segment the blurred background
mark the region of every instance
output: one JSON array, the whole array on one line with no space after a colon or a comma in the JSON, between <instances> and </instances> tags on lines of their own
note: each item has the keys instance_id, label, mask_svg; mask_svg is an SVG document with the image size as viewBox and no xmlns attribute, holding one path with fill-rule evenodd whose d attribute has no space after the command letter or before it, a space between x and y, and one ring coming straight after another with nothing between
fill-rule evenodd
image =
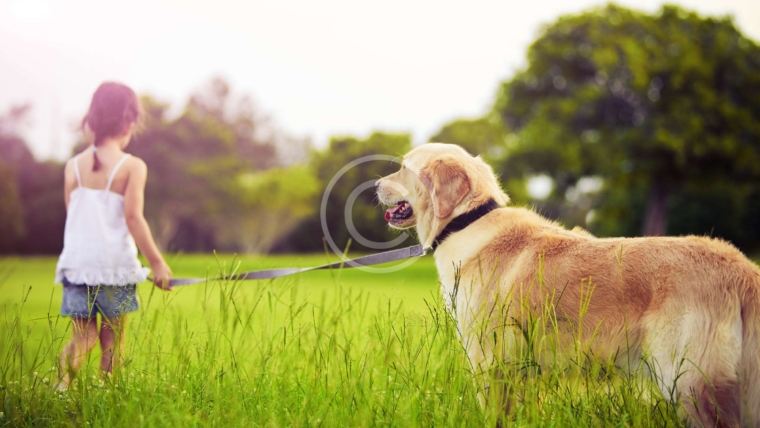
<instances>
[{"instance_id":1,"label":"blurred background","mask_svg":"<svg viewBox=\"0 0 760 428\"><path fill-rule=\"evenodd\" d=\"M747 0L691 0L668 6L653 0L609 4L586 0L526 2L387 2L375 5L347 1L305 2L197 2L160 0L132 2L9 0L0 3L0 254L57 254L63 248L63 162L86 146L78 127L96 87L106 79L125 83L141 94L147 117L147 128L126 149L147 162L146 216L162 249L185 252L321 252L324 247L319 208L326 185L347 162L371 154L401 155L426 141L457 143L491 163L515 204L527 206L570 227L579 225L599 236L621 236L698 234L724 238L748 253L760 253L760 46L760 3ZM378 162L349 170L328 197L329 230L339 247L349 243L343 205L357 185L396 170L397 164ZM362 193L350 213L358 231L367 239L386 242L397 234L387 228L371 189Z\"/></svg>"}]
</instances>

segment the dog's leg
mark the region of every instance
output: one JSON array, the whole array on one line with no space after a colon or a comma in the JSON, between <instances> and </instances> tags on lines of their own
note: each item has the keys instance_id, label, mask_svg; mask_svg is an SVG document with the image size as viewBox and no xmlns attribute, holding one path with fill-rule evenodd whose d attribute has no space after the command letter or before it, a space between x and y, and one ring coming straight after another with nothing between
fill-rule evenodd
<instances>
[{"instance_id":1,"label":"dog's leg","mask_svg":"<svg viewBox=\"0 0 760 428\"><path fill-rule=\"evenodd\" d=\"M471 334L464 338L469 361L470 361L476 384L478 388L478 400L487 418L498 426L510 415L512 396L514 392L511 382L512 378L510 369L509 360L504 358L504 351L494 351L504 347L506 340L494 340L494 332L491 328L480 334Z\"/></svg>"},{"instance_id":2,"label":"dog's leg","mask_svg":"<svg viewBox=\"0 0 760 428\"><path fill-rule=\"evenodd\" d=\"M738 323L711 313L694 310L692 312L683 314L668 323L658 323L660 328L660 336L652 335L650 339L648 365L664 397L674 404L679 401L688 414L694 426L715 427L735 427L740 425L740 390L738 378L741 344L741 334L740 319L736 316Z\"/></svg>"},{"instance_id":3,"label":"dog's leg","mask_svg":"<svg viewBox=\"0 0 760 428\"><path fill-rule=\"evenodd\" d=\"M740 419L739 384L735 374L721 373L709 376L705 373L695 373L685 377L677 382L683 406L691 418L692 422L698 426L713 427L738 427Z\"/></svg>"},{"instance_id":4,"label":"dog's leg","mask_svg":"<svg viewBox=\"0 0 760 428\"><path fill-rule=\"evenodd\" d=\"M486 312L473 313L463 325L463 343L468 356L479 391L478 398L487 418L498 426L500 422L505 422L510 416L512 398L514 391L512 383L515 378L514 373L516 369L514 361L520 360L514 358L517 331L512 327L512 323L508 317L508 305L504 304L502 309L492 304L485 308L481 308Z\"/></svg>"}]
</instances>

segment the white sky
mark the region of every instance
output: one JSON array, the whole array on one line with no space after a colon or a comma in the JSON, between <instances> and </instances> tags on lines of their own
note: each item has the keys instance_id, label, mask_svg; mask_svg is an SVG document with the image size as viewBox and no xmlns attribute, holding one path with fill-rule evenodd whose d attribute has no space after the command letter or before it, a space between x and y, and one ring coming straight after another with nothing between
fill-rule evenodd
<instances>
[{"instance_id":1,"label":"white sky","mask_svg":"<svg viewBox=\"0 0 760 428\"><path fill-rule=\"evenodd\" d=\"M537 37L540 25L555 20L560 14L575 13L607 2L586 0L426 2L408 0L377 2L328 0L319 2L269 1L239 1L137 0L122 2L99 0L1 0L0 5L0 113L13 105L30 101L34 110L26 135L38 158L65 158L77 137L76 124L85 112L94 89L104 80L122 81L141 93L147 92L179 109L191 92L217 74L227 78L237 93L251 93L260 108L272 115L281 128L296 136L309 136L321 147L334 134L365 135L373 130L412 132L415 142L425 141L445 123L457 117L482 115L490 106L499 83L524 65L527 45ZM739 28L749 37L760 40L760 0L681 0L680 5L710 15L733 15ZM622 4L652 13L663 3L658 0L624 0Z\"/></svg>"}]
</instances>

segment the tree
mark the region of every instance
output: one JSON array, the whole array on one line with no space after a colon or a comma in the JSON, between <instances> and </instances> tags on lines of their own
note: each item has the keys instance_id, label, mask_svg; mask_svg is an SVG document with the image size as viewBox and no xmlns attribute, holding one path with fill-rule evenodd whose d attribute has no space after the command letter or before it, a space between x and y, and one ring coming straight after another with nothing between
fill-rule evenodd
<instances>
[{"instance_id":1,"label":"tree","mask_svg":"<svg viewBox=\"0 0 760 428\"><path fill-rule=\"evenodd\" d=\"M253 99L248 94L235 94L227 81L221 77L215 77L197 90L190 98L186 108L202 117L212 118L230 127L235 135L235 146L237 154L248 163L250 168L260 170L290 164L292 160L303 160L303 156L308 154L308 141L294 137L277 128L272 118L254 103Z\"/></svg>"},{"instance_id":2,"label":"tree","mask_svg":"<svg viewBox=\"0 0 760 428\"><path fill-rule=\"evenodd\" d=\"M653 16L611 5L578 15L563 17L548 27L528 51L528 68L501 86L494 109L502 118L507 127L517 132L516 143L499 169L506 176L534 171L548 174L555 179L555 194L562 195L583 176L601 176L607 189L642 190L646 196L642 232L647 235L664 234L668 225L667 214L674 195L682 193L687 186L704 186L718 182L742 185L760 178L760 48L737 30L729 18L704 18L673 6L667 6Z\"/></svg>"},{"instance_id":3,"label":"tree","mask_svg":"<svg viewBox=\"0 0 760 428\"><path fill-rule=\"evenodd\" d=\"M63 239L66 216L63 188L64 165L53 161L45 161L43 162L36 162L29 167L18 170L18 183L24 211L24 225L25 233L23 239L17 247L18 251L27 254L59 254L63 247Z\"/></svg>"},{"instance_id":4,"label":"tree","mask_svg":"<svg viewBox=\"0 0 760 428\"><path fill-rule=\"evenodd\" d=\"M502 157L506 150L506 135L503 125L497 116L492 115L487 117L471 119L457 119L443 126L440 131L429 139L430 142L439 142L443 143L456 144L462 147L474 156L480 155L487 159L496 159Z\"/></svg>"},{"instance_id":5,"label":"tree","mask_svg":"<svg viewBox=\"0 0 760 428\"><path fill-rule=\"evenodd\" d=\"M0 201L0 235L3 241L1 250L5 252L36 253L58 253L62 248L65 217L63 194L63 166L52 162L37 162L20 135L32 107L25 105L18 107L13 107L6 113L0 116Z\"/></svg>"},{"instance_id":6,"label":"tree","mask_svg":"<svg viewBox=\"0 0 760 428\"><path fill-rule=\"evenodd\" d=\"M315 208L310 204L318 189L314 177L308 169L300 166L284 166L301 159L310 152L308 141L295 138L276 128L270 116L258 109L249 95L235 95L230 86L223 78L218 77L213 79L192 95L187 106L187 112L231 131L233 138L232 153L220 150L215 156L229 156L224 162L229 175L222 179L217 168L197 168L196 172L202 175L207 183L214 183L221 208L210 214L210 221L202 230L213 230L214 248L233 249L260 253L269 251L275 240L291 231L301 219L313 213ZM184 224L191 223L186 217Z\"/></svg>"},{"instance_id":7,"label":"tree","mask_svg":"<svg viewBox=\"0 0 760 428\"><path fill-rule=\"evenodd\" d=\"M341 169L353 161L369 155L388 155L401 157L411 149L411 140L409 134L395 134L376 132L364 139L352 137L333 137L325 150L313 152L309 166L319 181L319 190L311 201L312 206L319 207L328 184ZM377 250L362 245L352 238L344 212L350 196L361 184L378 179L400 168L398 164L384 160L367 162L348 169L331 190L327 200L326 219L329 232L336 245L342 249L352 240L351 250ZM389 242L398 234L388 229L383 218L383 209L376 204L374 187L359 193L355 202L350 208L352 221L357 231L362 237L375 242ZM276 247L277 251L324 251L324 238L319 210L296 227L293 232L281 239Z\"/></svg>"},{"instance_id":8,"label":"tree","mask_svg":"<svg viewBox=\"0 0 760 428\"><path fill-rule=\"evenodd\" d=\"M19 196L15 171L4 162L0 162L0 237L0 253L7 253L15 249L18 242L24 235L23 212L22 204Z\"/></svg>"},{"instance_id":9,"label":"tree","mask_svg":"<svg viewBox=\"0 0 760 428\"><path fill-rule=\"evenodd\" d=\"M145 192L145 214L162 248L190 251L234 249L217 247L214 237L216 228L227 226L214 221L224 212L240 209L237 176L246 170L247 163L237 155L235 133L229 126L214 116L189 108L180 116L173 120L166 119L166 106L144 96L143 103L146 113L146 131L134 137L127 150L144 160L148 166L149 176Z\"/></svg>"},{"instance_id":10,"label":"tree","mask_svg":"<svg viewBox=\"0 0 760 428\"><path fill-rule=\"evenodd\" d=\"M236 225L236 228L225 228L221 230L216 239L223 244L229 242L239 243L242 250L246 252L261 253L268 253L277 240L291 232L301 220L314 214L319 207L313 202L320 192L319 183L311 170L304 165L296 165L288 167L279 167L260 172L245 173L240 176L242 210L231 210L222 214L223 222Z\"/></svg>"}]
</instances>

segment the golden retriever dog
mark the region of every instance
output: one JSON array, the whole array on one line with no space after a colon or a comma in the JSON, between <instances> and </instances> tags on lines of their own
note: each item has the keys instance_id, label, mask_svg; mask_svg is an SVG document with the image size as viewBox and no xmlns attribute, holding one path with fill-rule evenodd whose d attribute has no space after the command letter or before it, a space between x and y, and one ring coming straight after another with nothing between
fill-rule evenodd
<instances>
[{"instance_id":1,"label":"golden retriever dog","mask_svg":"<svg viewBox=\"0 0 760 428\"><path fill-rule=\"evenodd\" d=\"M530 210L506 206L509 201L489 165L455 145L432 143L413 149L404 157L400 170L377 181L377 195L382 203L392 207L384 214L391 227L399 229L415 228L423 247L433 252L444 299L454 319L474 372L493 374L481 386L480 403L500 413L509 412L509 393L504 386L491 388L500 377L497 367L508 367L511 350L519 346L521 322L538 319L558 333L560 342L585 349L592 355L630 367L640 365L657 383L665 398L679 401L696 426L760 426L760 270L733 246L721 240L701 237L597 238L581 229L568 230Z\"/></svg>"}]
</instances>

